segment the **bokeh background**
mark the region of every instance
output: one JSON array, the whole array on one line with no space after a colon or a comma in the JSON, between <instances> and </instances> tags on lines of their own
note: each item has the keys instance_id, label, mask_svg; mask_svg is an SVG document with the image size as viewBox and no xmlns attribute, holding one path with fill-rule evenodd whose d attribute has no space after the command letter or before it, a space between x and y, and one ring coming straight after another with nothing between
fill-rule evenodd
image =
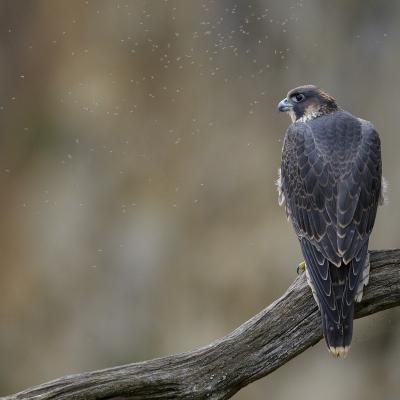
<instances>
[{"instance_id":1,"label":"bokeh background","mask_svg":"<svg viewBox=\"0 0 400 400\"><path fill-rule=\"evenodd\" d=\"M399 248L400 187L399 128L400 80L400 2L359 0L323 2L314 0L190 1L94 1L1 1L0 6L0 274L0 394L7 394L62 375L137 361L189 350L225 335L283 293L296 276L296 267L301 258L296 238L277 202L275 183L284 132L290 119L276 112L276 104L291 87L313 82L333 94L344 108L374 122L383 140L384 174L390 183L390 204L380 209L370 248ZM330 358L322 342L269 376L249 386L235 396L236 400L257 399L398 399L400 388L400 310L391 310L356 322L352 351L344 362Z\"/></svg>"}]
</instances>

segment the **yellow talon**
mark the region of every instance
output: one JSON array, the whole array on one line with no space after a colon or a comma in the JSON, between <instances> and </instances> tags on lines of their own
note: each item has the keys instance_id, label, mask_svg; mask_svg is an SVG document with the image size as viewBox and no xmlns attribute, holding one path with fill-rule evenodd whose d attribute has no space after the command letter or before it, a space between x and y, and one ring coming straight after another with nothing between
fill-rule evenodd
<instances>
[{"instance_id":1,"label":"yellow talon","mask_svg":"<svg viewBox=\"0 0 400 400\"><path fill-rule=\"evenodd\" d=\"M297 269L297 274L303 273L305 271L306 267L306 263L307 262L303 261L299 263Z\"/></svg>"}]
</instances>

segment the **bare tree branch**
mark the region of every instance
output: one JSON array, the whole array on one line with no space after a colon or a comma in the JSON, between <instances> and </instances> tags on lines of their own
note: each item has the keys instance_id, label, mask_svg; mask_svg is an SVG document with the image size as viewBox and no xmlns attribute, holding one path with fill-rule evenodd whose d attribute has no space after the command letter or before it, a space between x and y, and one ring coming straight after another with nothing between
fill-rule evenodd
<instances>
[{"instance_id":1,"label":"bare tree branch","mask_svg":"<svg viewBox=\"0 0 400 400\"><path fill-rule=\"evenodd\" d=\"M227 399L248 384L267 375L316 343L322 338L319 313L303 274L296 279L283 296L228 335L202 348L186 353L102 370L67 376L52 381L3 398L5 400L30 399L193 399ZM365 292L362 303L357 306L356 319L400 304L400 250L371 251L371 271L370 282Z\"/></svg>"}]
</instances>

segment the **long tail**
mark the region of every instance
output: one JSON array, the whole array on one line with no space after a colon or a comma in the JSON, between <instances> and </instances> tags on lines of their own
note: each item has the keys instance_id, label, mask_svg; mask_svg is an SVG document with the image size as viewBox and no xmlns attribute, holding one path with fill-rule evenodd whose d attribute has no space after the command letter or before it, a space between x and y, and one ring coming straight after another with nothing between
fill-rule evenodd
<instances>
[{"instance_id":1,"label":"long tail","mask_svg":"<svg viewBox=\"0 0 400 400\"><path fill-rule=\"evenodd\" d=\"M329 262L329 270L331 279L331 283L334 294L337 309L338 313L327 313L323 307L320 308L323 323L322 323L324 335L329 351L333 356L342 358L346 357L350 347L352 339L353 327L354 305L354 297L348 305L345 298L348 284L348 276L350 271L351 265L343 265L339 268Z\"/></svg>"},{"instance_id":2,"label":"long tail","mask_svg":"<svg viewBox=\"0 0 400 400\"><path fill-rule=\"evenodd\" d=\"M308 282L312 289L314 297L318 304L322 318L322 326L325 339L330 353L335 356L342 358L346 356L351 344L353 330L354 302L361 300L362 294L362 287L367 281L368 263L367 243L362 247L357 255L347 264L343 263L338 267L324 258L320 252L310 243L303 240L301 244L306 263L306 271Z\"/></svg>"}]
</instances>

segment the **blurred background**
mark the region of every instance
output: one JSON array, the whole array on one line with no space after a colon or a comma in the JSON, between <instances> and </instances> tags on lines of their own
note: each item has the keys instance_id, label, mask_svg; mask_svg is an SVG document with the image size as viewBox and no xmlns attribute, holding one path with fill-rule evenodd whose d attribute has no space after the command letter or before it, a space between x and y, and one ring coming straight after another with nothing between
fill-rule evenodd
<instances>
[{"instance_id":1,"label":"blurred background","mask_svg":"<svg viewBox=\"0 0 400 400\"><path fill-rule=\"evenodd\" d=\"M281 295L295 278L297 264L302 259L295 234L278 204L275 183L284 133L290 119L276 112L276 104L293 87L307 82L319 85L336 97L343 108L374 122L381 135L385 175L390 183L389 204L380 209L371 242L372 250L400 246L400 185L399 135L400 1L350 1L165 1L35 1L9 0L0 2L0 255L0 394L8 394L62 375L163 356L200 347L230 332ZM240 391L234 399L321 399L397 399L400 388L400 310L391 310L356 321L352 351L344 362L331 359L322 342L265 378Z\"/></svg>"}]
</instances>

